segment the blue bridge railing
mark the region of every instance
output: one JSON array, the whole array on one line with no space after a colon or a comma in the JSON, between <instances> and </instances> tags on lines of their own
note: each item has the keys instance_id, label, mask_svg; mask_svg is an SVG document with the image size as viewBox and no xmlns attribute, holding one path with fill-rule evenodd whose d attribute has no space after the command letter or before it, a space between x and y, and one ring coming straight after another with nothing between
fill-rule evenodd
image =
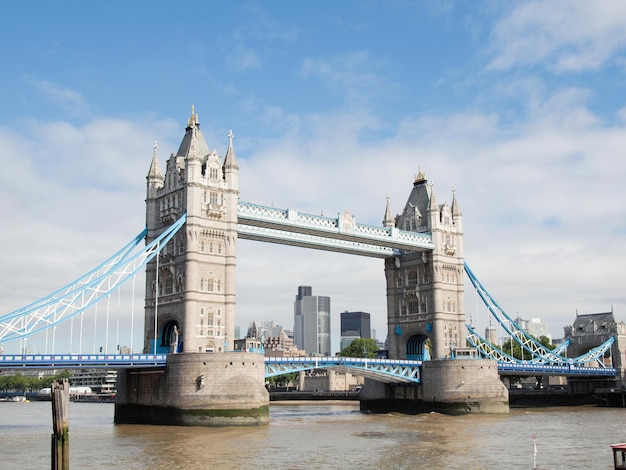
<instances>
[{"instance_id":1,"label":"blue bridge railing","mask_svg":"<svg viewBox=\"0 0 626 470\"><path fill-rule=\"evenodd\" d=\"M280 358L265 357L266 377L270 377L295 372L317 369L335 369L341 371L349 371L355 374L387 382L420 382L422 361L406 360L353 358L341 357L304 357ZM29 368L36 369L56 368L60 369L87 368L110 368L117 369L133 367L165 367L167 360L167 354L38 354L20 355L0 355L0 370L23 369ZM532 364L498 362L498 370L501 375L548 375L606 377L615 377L618 373L616 368L588 367L571 364Z\"/></svg>"}]
</instances>

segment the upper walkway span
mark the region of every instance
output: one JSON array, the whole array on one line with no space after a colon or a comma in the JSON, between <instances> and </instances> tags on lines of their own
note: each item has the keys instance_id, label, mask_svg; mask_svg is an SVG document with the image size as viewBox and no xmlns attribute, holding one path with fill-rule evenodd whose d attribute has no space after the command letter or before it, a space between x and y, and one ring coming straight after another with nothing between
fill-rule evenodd
<instances>
[{"instance_id":1,"label":"upper walkway span","mask_svg":"<svg viewBox=\"0 0 626 470\"><path fill-rule=\"evenodd\" d=\"M399 255L399 250L416 251L430 251L434 249L431 232L402 231L396 228L382 227L360 224L346 212L337 218L333 218L302 213L291 209L281 209L253 204L239 201L238 206L238 238L317 249L381 258L387 258Z\"/></svg>"}]
</instances>

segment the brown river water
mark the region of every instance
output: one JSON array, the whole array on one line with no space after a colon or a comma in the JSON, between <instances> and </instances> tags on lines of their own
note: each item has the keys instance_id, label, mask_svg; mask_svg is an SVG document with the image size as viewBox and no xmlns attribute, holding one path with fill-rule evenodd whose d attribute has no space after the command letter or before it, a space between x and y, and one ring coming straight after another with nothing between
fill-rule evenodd
<instances>
[{"instance_id":1,"label":"brown river water","mask_svg":"<svg viewBox=\"0 0 626 470\"><path fill-rule=\"evenodd\" d=\"M570 407L527 409L512 409L509 414L453 416L426 414L414 416L398 414L365 414L358 411L358 403L296 403L272 404L268 426L215 428L118 425L113 424L113 404L70 403L70 469L406 469L532 469L535 460L537 467L549 469L613 469L610 444L626 441L626 409L586 407ZM52 416L50 402L0 403L0 469L49 469Z\"/></svg>"}]
</instances>

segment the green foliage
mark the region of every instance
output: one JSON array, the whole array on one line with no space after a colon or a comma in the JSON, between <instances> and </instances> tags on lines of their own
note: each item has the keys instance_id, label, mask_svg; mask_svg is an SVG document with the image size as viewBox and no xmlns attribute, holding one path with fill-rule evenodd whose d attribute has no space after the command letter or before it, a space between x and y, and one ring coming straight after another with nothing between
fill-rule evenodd
<instances>
[{"instance_id":1,"label":"green foliage","mask_svg":"<svg viewBox=\"0 0 626 470\"><path fill-rule=\"evenodd\" d=\"M527 351L522 348L517 342L511 339L504 342L501 349L504 353L514 357L518 359L522 359L531 360L531 354ZM539 338L534 337L539 343L543 345L546 349L551 350L555 347L546 336L542 336Z\"/></svg>"},{"instance_id":2,"label":"green foliage","mask_svg":"<svg viewBox=\"0 0 626 470\"><path fill-rule=\"evenodd\" d=\"M37 391L41 389L51 387L52 381L70 377L70 372L66 370L54 376L48 376L41 378L34 376L24 376L18 373L11 375L0 375L0 391L7 392L14 392Z\"/></svg>"},{"instance_id":3,"label":"green foliage","mask_svg":"<svg viewBox=\"0 0 626 470\"><path fill-rule=\"evenodd\" d=\"M340 352L340 356L346 357L365 358L376 358L377 356L378 347L374 339L364 338L354 339L350 345L345 348Z\"/></svg>"},{"instance_id":4,"label":"green foliage","mask_svg":"<svg viewBox=\"0 0 626 470\"><path fill-rule=\"evenodd\" d=\"M266 382L272 385L277 386L285 386L290 383L295 382L298 376L298 372L293 372L271 377L266 379Z\"/></svg>"}]
</instances>

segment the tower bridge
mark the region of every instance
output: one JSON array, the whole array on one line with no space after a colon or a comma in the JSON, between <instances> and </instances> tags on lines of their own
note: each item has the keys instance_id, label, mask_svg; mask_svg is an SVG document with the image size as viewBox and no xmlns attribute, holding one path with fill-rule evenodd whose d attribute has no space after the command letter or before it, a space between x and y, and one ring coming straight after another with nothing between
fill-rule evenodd
<instances>
[{"instance_id":1,"label":"tower bridge","mask_svg":"<svg viewBox=\"0 0 626 470\"><path fill-rule=\"evenodd\" d=\"M455 190L450 204L437 202L434 188L419 170L403 210L394 216L388 198L381 227L360 224L347 211L333 218L239 201L239 169L231 131L224 159L208 146L200 130L198 115L192 110L180 147L167 159L163 173L155 143L146 183L146 229L130 244L92 272L42 300L0 318L0 340L23 337L59 325L107 297L141 268L146 268L143 358L131 357L119 374L115 422L218 425L231 424L257 424L267 422L269 397L264 387L264 377L287 370L310 368L322 363L331 368L360 367L363 374L379 380L368 380L361 394L362 408L374 410L390 406L410 408L426 401L430 410L496 412L508 410L508 394L497 373L528 373L533 368L549 373L584 372L587 363L598 360L597 375L614 376L616 371L599 360L614 343L609 339L582 358L566 358L557 351L548 351L522 331L479 283L464 261L462 215ZM338 360L267 361L261 354L234 352L236 246L238 238L380 258L384 264L387 297L388 363ZM523 364L494 347L465 324L464 281L465 272L494 317L533 358L530 364ZM483 359L453 360L456 349L466 344L466 337ZM621 369L621 355L617 350L615 365ZM31 361L57 361L41 357ZM67 361L87 361L68 356ZM92 361L120 360L103 358Z\"/></svg>"}]
</instances>

